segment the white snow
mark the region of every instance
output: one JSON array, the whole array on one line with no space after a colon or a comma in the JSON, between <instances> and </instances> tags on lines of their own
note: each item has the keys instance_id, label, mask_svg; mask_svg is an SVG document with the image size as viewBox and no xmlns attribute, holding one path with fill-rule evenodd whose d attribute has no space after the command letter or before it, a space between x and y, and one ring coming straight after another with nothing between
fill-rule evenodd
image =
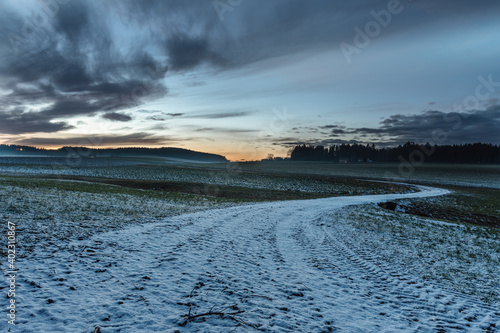
<instances>
[{"instance_id":1,"label":"white snow","mask_svg":"<svg viewBox=\"0 0 500 333\"><path fill-rule=\"evenodd\" d=\"M166 218L163 222L140 225L98 234L89 239L69 242L66 249L55 251L49 247L39 248L34 258L16 262L19 268L17 302L18 322L12 332L92 332L96 325L104 332L250 332L259 330L269 332L327 332L339 330L346 332L424 332L464 330L471 331L494 330L500 327L500 311L470 295L461 294L420 279L396 267L371 251L352 242L336 229L321 226L332 211L341 210L347 206L405 198L436 196L446 194L446 190L419 186L419 193L341 197L302 201L271 202L205 211ZM185 320L185 315L205 313L211 311L233 313L245 311L234 315L199 317L180 326ZM8 321L0 319L0 330L6 331Z\"/></svg>"}]
</instances>

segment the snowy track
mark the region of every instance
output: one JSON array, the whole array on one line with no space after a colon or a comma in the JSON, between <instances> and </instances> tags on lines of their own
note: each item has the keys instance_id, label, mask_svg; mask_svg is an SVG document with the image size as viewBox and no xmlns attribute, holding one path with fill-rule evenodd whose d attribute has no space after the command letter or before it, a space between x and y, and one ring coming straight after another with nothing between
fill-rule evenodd
<instances>
[{"instance_id":1,"label":"snowy track","mask_svg":"<svg viewBox=\"0 0 500 333\"><path fill-rule=\"evenodd\" d=\"M89 332L99 325L102 332L248 332L260 330L270 332L328 332L338 330L346 332L397 332L494 331L500 327L500 311L475 299L422 281L394 267L369 249L361 248L352 239L353 235L328 220L328 213L346 206L401 198L435 196L448 193L439 189L420 186L421 192L408 194L334 198L302 201L257 204L196 213L170 218L163 223L142 225L100 235L88 240L70 243L65 250L42 249L36 262L19 262L21 283L18 296L19 323L13 332ZM198 318L180 327L183 315L208 312L213 306L213 311L232 312L245 311L231 317L208 316Z\"/></svg>"}]
</instances>

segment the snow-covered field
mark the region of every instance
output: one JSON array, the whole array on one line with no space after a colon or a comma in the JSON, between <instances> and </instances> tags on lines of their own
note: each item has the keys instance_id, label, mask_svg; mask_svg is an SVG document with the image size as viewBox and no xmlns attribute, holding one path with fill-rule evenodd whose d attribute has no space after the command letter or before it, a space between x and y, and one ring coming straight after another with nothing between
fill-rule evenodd
<instances>
[{"instance_id":1,"label":"snow-covered field","mask_svg":"<svg viewBox=\"0 0 500 333\"><path fill-rule=\"evenodd\" d=\"M273 171L281 173L291 173L327 175L339 177L357 177L367 179L374 179L436 185L448 185L472 187L479 187L500 189L500 165L496 164L478 164L474 165L468 164L436 164L410 165L407 163L377 164L379 163L359 163L333 164L329 162L286 162L258 163L252 163L242 164L242 170L260 170Z\"/></svg>"},{"instance_id":2,"label":"snow-covered field","mask_svg":"<svg viewBox=\"0 0 500 333\"><path fill-rule=\"evenodd\" d=\"M321 193L330 196L341 194L348 195L364 194L368 191L378 194L387 193L387 188L371 186L367 187L365 182L356 182L336 177L305 175L287 175L284 168L279 172L270 174L263 171L256 172L246 172L242 169L238 169L236 164L218 164L223 168L217 169L210 168L205 165L193 164L187 165L175 164L153 165L129 165L127 160L117 161L110 159L84 159L76 166L68 166L59 162L54 158L37 159L31 164L32 159L24 158L17 161L25 161L27 164L6 164L6 159L0 157L0 175L33 176L37 177L56 176L67 177L76 176L121 179L187 182L203 183L208 185L207 195L214 191L220 186L236 186L254 189L271 190L294 191ZM123 163L122 165L114 164L115 162ZM45 164L36 164L45 162Z\"/></svg>"},{"instance_id":3,"label":"snow-covered field","mask_svg":"<svg viewBox=\"0 0 500 333\"><path fill-rule=\"evenodd\" d=\"M417 193L341 197L301 201L287 201L235 206L168 217L161 222L135 225L95 234L84 239L58 240L58 244L38 246L31 256L18 259L18 322L11 332L92 332L97 325L101 332L276 332L395 332L496 331L500 326L500 312L498 299L481 297L481 287L464 294L451 283L443 283L435 276L425 274L417 259L409 264L412 253L407 247L418 247L420 238L432 237L439 243L440 232L403 234L406 229L386 230L374 226L391 213L365 215L367 220L347 213L355 204L358 209L374 210L372 203L403 198L436 196L446 194L446 190L421 186ZM436 246L435 265L452 265L457 268L472 260L474 265L498 262L499 234L462 233L460 241L471 244L471 250L481 253L475 247L488 243L489 258L456 256L448 257L439 252L445 249ZM498 280L484 282L483 272L476 272L481 277L476 281L499 289ZM461 232L463 228L454 226L446 229L446 233ZM364 229L381 237L366 237L359 231ZM9 327L6 320L0 320L0 329L5 332ZM402 217L391 221L394 225L407 223ZM499 277L500 266L488 268ZM429 254L433 251L423 249L418 253ZM418 219L422 225L428 220Z\"/></svg>"},{"instance_id":4,"label":"snow-covered field","mask_svg":"<svg viewBox=\"0 0 500 333\"><path fill-rule=\"evenodd\" d=\"M16 242L19 256L29 257L38 247L56 247L73 238L87 238L97 233L115 229L120 229L126 226L160 221L167 217L197 211L230 206L234 203L220 202L212 198L176 193L159 193L153 196L146 192L142 195L137 195L143 191L123 191L121 187L115 187L110 185L90 187L90 190L101 190L101 192L72 190L61 188L65 185L77 184L94 185L90 183L62 180L50 181L47 186L35 186L35 180L23 179L17 183L6 185L4 179L0 177L0 220L15 223L17 232ZM7 235L3 234L1 240L7 241ZM6 252L6 248L0 248L0 254Z\"/></svg>"}]
</instances>

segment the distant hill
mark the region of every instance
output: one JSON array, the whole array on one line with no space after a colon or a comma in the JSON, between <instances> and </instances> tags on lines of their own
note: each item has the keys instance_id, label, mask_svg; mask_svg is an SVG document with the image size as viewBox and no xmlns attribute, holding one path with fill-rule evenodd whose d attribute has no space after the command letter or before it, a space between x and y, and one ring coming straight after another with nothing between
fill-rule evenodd
<instances>
[{"instance_id":1,"label":"distant hill","mask_svg":"<svg viewBox=\"0 0 500 333\"><path fill-rule=\"evenodd\" d=\"M48 150L48 149L17 145L8 145L0 144L0 156L39 156L62 157L70 155L74 155L93 158L104 157L159 157L186 160L205 162L227 162L227 159L221 155L199 152L186 149L169 147L155 148L119 148L93 149L82 147L65 147L55 150Z\"/></svg>"}]
</instances>

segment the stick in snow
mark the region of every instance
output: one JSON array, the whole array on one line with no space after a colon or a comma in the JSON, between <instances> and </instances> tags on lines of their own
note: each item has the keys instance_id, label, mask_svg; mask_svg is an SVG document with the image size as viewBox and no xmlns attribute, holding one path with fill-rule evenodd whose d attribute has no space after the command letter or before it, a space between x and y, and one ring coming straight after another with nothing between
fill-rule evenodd
<instances>
[{"instance_id":1,"label":"stick in snow","mask_svg":"<svg viewBox=\"0 0 500 333\"><path fill-rule=\"evenodd\" d=\"M208 312L194 315L190 315L188 314L184 320L178 325L183 326L184 326L190 321L196 318L214 315L223 316L228 315L226 316L231 316L239 314L245 312L242 310L240 310L236 312L227 313L223 312L212 312L211 310Z\"/></svg>"}]
</instances>

